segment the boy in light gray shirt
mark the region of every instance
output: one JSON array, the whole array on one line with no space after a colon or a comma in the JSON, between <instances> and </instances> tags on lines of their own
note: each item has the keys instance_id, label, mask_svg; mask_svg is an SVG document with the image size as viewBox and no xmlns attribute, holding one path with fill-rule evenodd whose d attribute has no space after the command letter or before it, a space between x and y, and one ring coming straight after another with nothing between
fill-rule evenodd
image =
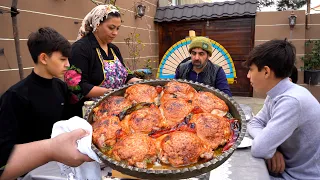
<instances>
[{"instance_id":1,"label":"boy in light gray shirt","mask_svg":"<svg viewBox=\"0 0 320 180\"><path fill-rule=\"evenodd\" d=\"M254 138L251 150L253 157L266 159L269 172L272 174L271 179L298 179L311 180L320 179L320 104L312 94L305 88L291 82L288 77L291 75L295 60L295 47L290 43L285 40L271 40L254 48L250 53L248 59L244 64L249 70L247 76L250 80L251 84L258 93L263 93L267 95L264 105L260 112L249 122L248 129L250 135Z\"/></svg>"}]
</instances>

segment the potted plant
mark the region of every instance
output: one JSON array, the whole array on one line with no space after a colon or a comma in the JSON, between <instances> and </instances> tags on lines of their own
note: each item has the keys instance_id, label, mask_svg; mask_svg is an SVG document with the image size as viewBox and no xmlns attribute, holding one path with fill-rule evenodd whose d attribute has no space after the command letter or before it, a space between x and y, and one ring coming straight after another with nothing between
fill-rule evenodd
<instances>
[{"instance_id":1,"label":"potted plant","mask_svg":"<svg viewBox=\"0 0 320 180\"><path fill-rule=\"evenodd\" d=\"M312 45L312 47L311 52L308 52L305 56L300 59L303 61L304 61L304 67L302 67L302 70L304 70L304 83L312 85L316 85L319 83L320 79L320 40L310 40L306 42L306 47Z\"/></svg>"},{"instance_id":2,"label":"potted plant","mask_svg":"<svg viewBox=\"0 0 320 180\"><path fill-rule=\"evenodd\" d=\"M154 68L151 67L150 62L151 64L151 59L147 59L149 60L146 60L146 64L145 67L144 67L140 69L135 70L134 73L136 77L143 79L148 79L152 78L153 72L152 72Z\"/></svg>"},{"instance_id":3,"label":"potted plant","mask_svg":"<svg viewBox=\"0 0 320 180\"><path fill-rule=\"evenodd\" d=\"M132 68L132 73L137 77L142 79L146 79L150 78L150 74L152 74L151 70L149 67L149 63L152 61L149 59L147 60L146 65L145 67L141 69L137 69L138 60L139 62L140 60L140 52L144 50L145 44L143 44L141 39L140 38L140 34L138 33L136 33L137 28L135 28L135 29L133 32L129 33L128 37L124 39L128 48L129 56L131 60L131 64L129 61L128 63L131 70Z\"/></svg>"}]
</instances>

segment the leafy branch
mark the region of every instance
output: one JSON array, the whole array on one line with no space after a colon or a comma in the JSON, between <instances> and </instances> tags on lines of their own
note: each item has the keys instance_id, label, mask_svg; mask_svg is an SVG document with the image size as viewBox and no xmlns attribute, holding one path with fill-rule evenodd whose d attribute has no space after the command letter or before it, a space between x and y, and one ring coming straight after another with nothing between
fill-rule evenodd
<instances>
[{"instance_id":1,"label":"leafy branch","mask_svg":"<svg viewBox=\"0 0 320 180\"><path fill-rule=\"evenodd\" d=\"M96 5L99 6L97 5L106 4L111 4L115 6L116 2L116 0L105 0L104 3L99 1L93 0L89 0L92 2Z\"/></svg>"},{"instance_id":2,"label":"leafy branch","mask_svg":"<svg viewBox=\"0 0 320 180\"><path fill-rule=\"evenodd\" d=\"M320 40L310 40L305 43L306 47L309 47L311 44L312 46L311 52L307 53L304 57L301 57L301 60L304 61L304 65L303 69L306 70L320 70Z\"/></svg>"},{"instance_id":3,"label":"leafy branch","mask_svg":"<svg viewBox=\"0 0 320 180\"><path fill-rule=\"evenodd\" d=\"M276 4L278 12L279 11L284 11L290 9L298 9L307 3L307 1L305 0L258 0L258 8L260 11L262 7L269 7Z\"/></svg>"},{"instance_id":4,"label":"leafy branch","mask_svg":"<svg viewBox=\"0 0 320 180\"><path fill-rule=\"evenodd\" d=\"M136 70L136 66L137 62L140 58L140 52L144 49L145 45L146 44L143 44L140 38L140 34L136 32L137 27L134 31L129 34L127 38L124 39L125 42L128 48L129 56L131 59L131 66L133 70Z\"/></svg>"}]
</instances>

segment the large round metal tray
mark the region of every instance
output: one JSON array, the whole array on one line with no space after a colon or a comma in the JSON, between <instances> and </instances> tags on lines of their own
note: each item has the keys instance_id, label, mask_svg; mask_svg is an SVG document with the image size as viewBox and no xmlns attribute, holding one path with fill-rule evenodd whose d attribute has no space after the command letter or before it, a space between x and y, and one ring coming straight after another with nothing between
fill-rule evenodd
<instances>
[{"instance_id":1,"label":"large round metal tray","mask_svg":"<svg viewBox=\"0 0 320 180\"><path fill-rule=\"evenodd\" d=\"M146 169L130 166L122 162L117 161L105 155L93 144L92 145L93 150L105 164L114 169L122 173L143 179L183 179L197 176L208 172L216 168L226 161L232 154L237 147L241 142L245 135L246 131L246 124L245 115L238 103L235 102L233 98L230 97L221 91L210 86L195 82L184 80L176 80L176 81L189 84L198 91L205 91L210 92L214 94L220 98L225 101L229 108L229 112L231 113L233 117L239 120L240 124L240 132L238 137L236 141L231 148L224 152L220 155L209 161L202 164L196 164L193 166L183 167L179 169L169 170L160 170ZM92 123L93 119L93 108L97 107L103 100L110 96L123 96L127 88L135 84L146 84L154 86L158 85L163 86L167 83L173 80L169 79L153 79L151 80L146 80L138 82L127 84L112 91L102 96L93 103L87 110L84 118L88 120L89 123Z\"/></svg>"}]
</instances>

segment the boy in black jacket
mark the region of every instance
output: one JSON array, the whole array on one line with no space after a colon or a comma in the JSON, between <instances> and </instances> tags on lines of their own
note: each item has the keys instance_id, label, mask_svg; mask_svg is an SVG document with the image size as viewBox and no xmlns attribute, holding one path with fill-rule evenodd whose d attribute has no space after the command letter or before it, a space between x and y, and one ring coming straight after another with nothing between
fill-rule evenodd
<instances>
[{"instance_id":1,"label":"boy in black jacket","mask_svg":"<svg viewBox=\"0 0 320 180\"><path fill-rule=\"evenodd\" d=\"M62 77L69 66L68 58L70 54L71 46L67 39L51 28L41 28L35 32L30 34L27 44L34 63L34 69L30 75L7 90L0 99L0 168L6 165L10 155L15 151L19 151L20 144L23 144L50 138L53 124L58 121L68 119L67 106L69 97L68 94L68 89L65 83L58 78ZM27 150L27 147L23 147Z\"/></svg>"}]
</instances>

